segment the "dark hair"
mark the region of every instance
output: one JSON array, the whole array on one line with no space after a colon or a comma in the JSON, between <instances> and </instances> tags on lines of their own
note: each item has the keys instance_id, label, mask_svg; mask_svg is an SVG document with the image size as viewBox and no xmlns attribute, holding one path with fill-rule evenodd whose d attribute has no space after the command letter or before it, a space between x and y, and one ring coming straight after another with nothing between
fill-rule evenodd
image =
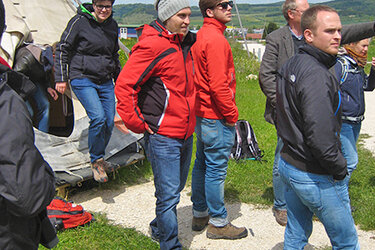
<instances>
[{"instance_id":1,"label":"dark hair","mask_svg":"<svg viewBox=\"0 0 375 250\"><path fill-rule=\"evenodd\" d=\"M208 17L206 13L207 8L208 9L212 9L215 8L217 4L221 2L221 0L200 0L199 2L199 6L203 17Z\"/></svg>"},{"instance_id":2,"label":"dark hair","mask_svg":"<svg viewBox=\"0 0 375 250\"><path fill-rule=\"evenodd\" d=\"M97 2L108 1L106 0L92 0L92 3L96 5ZM110 3L113 5L115 1L116 0L107 0L112 2Z\"/></svg>"},{"instance_id":3,"label":"dark hair","mask_svg":"<svg viewBox=\"0 0 375 250\"><path fill-rule=\"evenodd\" d=\"M322 5L316 5L312 7L311 7L303 13L301 20L301 25L302 31L305 31L307 29L314 31L316 30L316 22L318 13L324 11L329 12L333 12L338 14L338 12L334 9L328 6Z\"/></svg>"},{"instance_id":4,"label":"dark hair","mask_svg":"<svg viewBox=\"0 0 375 250\"><path fill-rule=\"evenodd\" d=\"M0 40L5 29L5 10L4 5L2 0L0 0Z\"/></svg>"}]
</instances>

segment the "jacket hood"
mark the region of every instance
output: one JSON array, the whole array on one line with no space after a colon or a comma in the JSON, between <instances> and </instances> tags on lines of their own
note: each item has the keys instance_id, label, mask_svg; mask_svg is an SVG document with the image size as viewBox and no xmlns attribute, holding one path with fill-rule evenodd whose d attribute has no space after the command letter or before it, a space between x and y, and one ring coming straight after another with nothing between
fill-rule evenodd
<instances>
[{"instance_id":1,"label":"jacket hood","mask_svg":"<svg viewBox=\"0 0 375 250\"><path fill-rule=\"evenodd\" d=\"M93 5L90 3L83 3L82 5L78 6L77 10L77 14L85 16L89 19L93 19L93 20L97 21L95 17L95 16L91 13L95 11L94 10ZM113 10L110 16L109 16L107 20L104 21L104 23L111 19L112 19L113 15Z\"/></svg>"},{"instance_id":2,"label":"jacket hood","mask_svg":"<svg viewBox=\"0 0 375 250\"><path fill-rule=\"evenodd\" d=\"M304 45L299 48L299 53L305 53L309 54L315 58L321 63L327 67L328 68L330 68L334 66L336 62L338 56L329 54L317 48L306 43Z\"/></svg>"}]
</instances>

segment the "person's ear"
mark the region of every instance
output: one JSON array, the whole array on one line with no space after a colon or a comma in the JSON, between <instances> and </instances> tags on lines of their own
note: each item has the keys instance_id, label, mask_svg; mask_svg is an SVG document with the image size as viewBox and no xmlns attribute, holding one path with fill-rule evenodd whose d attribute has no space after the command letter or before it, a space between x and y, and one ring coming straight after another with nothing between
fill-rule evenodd
<instances>
[{"instance_id":1,"label":"person's ear","mask_svg":"<svg viewBox=\"0 0 375 250\"><path fill-rule=\"evenodd\" d=\"M314 39L314 37L313 32L309 29L307 29L303 32L304 36L304 37L307 43L312 43Z\"/></svg>"},{"instance_id":2,"label":"person's ear","mask_svg":"<svg viewBox=\"0 0 375 250\"><path fill-rule=\"evenodd\" d=\"M214 11L212 9L208 8L207 10L206 8L206 15L211 18L215 17L214 16Z\"/></svg>"},{"instance_id":3,"label":"person's ear","mask_svg":"<svg viewBox=\"0 0 375 250\"><path fill-rule=\"evenodd\" d=\"M287 13L287 14L289 18L289 20L293 20L294 19L294 15L292 10L288 10Z\"/></svg>"}]
</instances>

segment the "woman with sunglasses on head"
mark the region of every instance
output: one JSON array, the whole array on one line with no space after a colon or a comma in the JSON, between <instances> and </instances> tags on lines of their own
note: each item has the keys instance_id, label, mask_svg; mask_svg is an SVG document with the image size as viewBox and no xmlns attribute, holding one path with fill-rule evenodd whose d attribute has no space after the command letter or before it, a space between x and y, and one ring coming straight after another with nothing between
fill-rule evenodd
<instances>
[{"instance_id":1,"label":"woman with sunglasses on head","mask_svg":"<svg viewBox=\"0 0 375 250\"><path fill-rule=\"evenodd\" d=\"M66 91L67 82L70 81L71 88L85 109L90 120L88 140L91 163L94 179L99 182L106 182L108 179L106 172L114 171L115 167L104 160L105 149L110 139L114 125L115 106L114 87L113 80L116 79L121 69L120 66L118 52L119 48L118 41L118 26L116 22L112 17L112 6L115 0L93 0L92 4L86 3L78 7L77 14L71 19L62 35L56 50L55 61L55 89L62 94Z\"/></svg>"},{"instance_id":2,"label":"woman with sunglasses on head","mask_svg":"<svg viewBox=\"0 0 375 250\"><path fill-rule=\"evenodd\" d=\"M193 208L192 231L202 231L208 223L207 237L213 239L238 239L246 237L248 233L245 227L235 227L229 222L224 202L224 186L228 165L229 156L234 143L235 133L235 124L238 119L238 109L235 102L236 83L235 72L231 47L223 34L226 28L225 24L231 21L233 1L223 0L200 0L199 6L204 18L203 27L197 32L197 40L192 49L195 66L195 74L194 79L197 91L196 106L196 114L197 118L195 130L197 136L196 151L196 158L192 174L192 196Z\"/></svg>"}]
</instances>

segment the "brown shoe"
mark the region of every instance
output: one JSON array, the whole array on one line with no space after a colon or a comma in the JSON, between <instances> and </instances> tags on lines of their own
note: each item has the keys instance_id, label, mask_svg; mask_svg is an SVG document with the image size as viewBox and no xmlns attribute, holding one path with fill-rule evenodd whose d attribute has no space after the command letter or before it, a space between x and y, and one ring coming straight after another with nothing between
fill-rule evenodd
<instances>
[{"instance_id":1,"label":"brown shoe","mask_svg":"<svg viewBox=\"0 0 375 250\"><path fill-rule=\"evenodd\" d=\"M282 226L286 226L287 224L287 210L280 210L273 208L272 207L272 211L275 218L279 225L280 224Z\"/></svg>"},{"instance_id":2,"label":"brown shoe","mask_svg":"<svg viewBox=\"0 0 375 250\"><path fill-rule=\"evenodd\" d=\"M209 217L210 216L206 216L204 217L193 217L192 222L192 230L195 231L201 231L208 225Z\"/></svg>"},{"instance_id":3,"label":"brown shoe","mask_svg":"<svg viewBox=\"0 0 375 250\"><path fill-rule=\"evenodd\" d=\"M248 231L245 227L241 227L239 228L234 226L230 223L223 227L216 227L211 224L208 225L206 236L210 239L228 239L232 240L239 239L246 237L248 235Z\"/></svg>"},{"instance_id":4,"label":"brown shoe","mask_svg":"<svg viewBox=\"0 0 375 250\"><path fill-rule=\"evenodd\" d=\"M91 167L95 181L103 183L108 181L108 177L102 165L102 161L104 161L102 158L95 161L96 162L91 163Z\"/></svg>"},{"instance_id":5,"label":"brown shoe","mask_svg":"<svg viewBox=\"0 0 375 250\"><path fill-rule=\"evenodd\" d=\"M104 159L99 159L98 161L100 160L100 163L103 168L106 171L104 172L110 173L115 172L120 166L118 164L114 164L104 160Z\"/></svg>"}]
</instances>

